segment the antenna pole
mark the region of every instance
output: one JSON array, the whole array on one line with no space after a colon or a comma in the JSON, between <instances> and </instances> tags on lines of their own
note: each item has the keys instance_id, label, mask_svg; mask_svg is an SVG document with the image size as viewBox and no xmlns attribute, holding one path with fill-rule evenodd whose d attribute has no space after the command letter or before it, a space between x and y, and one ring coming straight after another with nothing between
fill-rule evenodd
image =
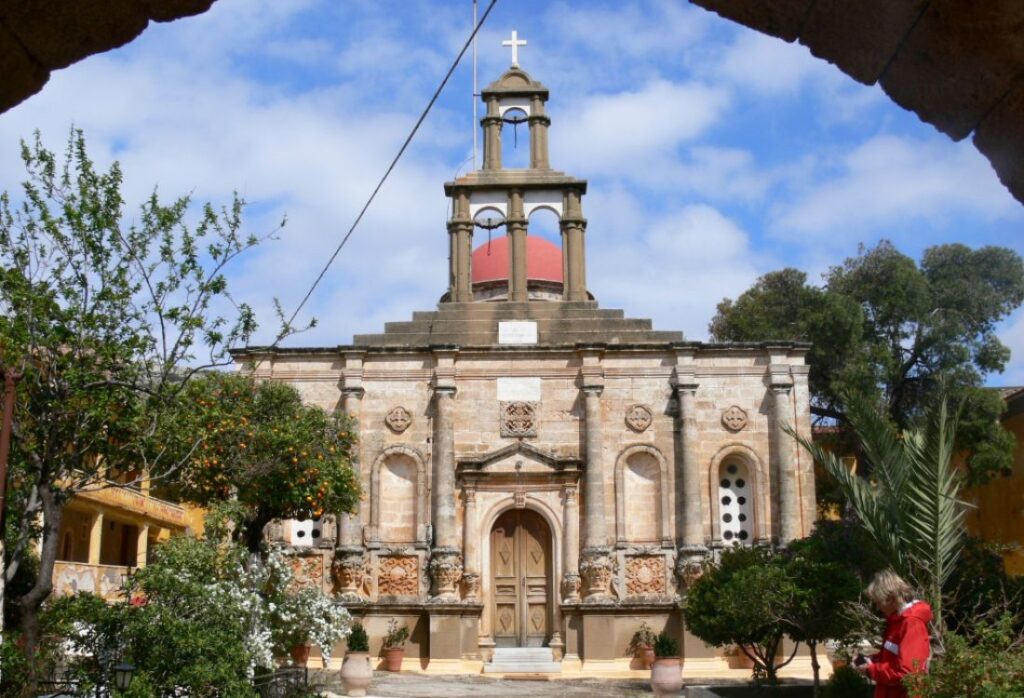
<instances>
[{"instance_id":1,"label":"antenna pole","mask_svg":"<svg viewBox=\"0 0 1024 698\"><path fill-rule=\"evenodd\" d=\"M473 103L472 108L472 116L473 120L472 129L472 155L473 159L472 170L477 170L477 166L478 158L477 154L478 106L477 99L478 95L477 72L477 41L476 32L478 21L477 17L478 5L478 0L473 0L473 27L474 33L472 51L472 68L473 92L472 99Z\"/></svg>"}]
</instances>

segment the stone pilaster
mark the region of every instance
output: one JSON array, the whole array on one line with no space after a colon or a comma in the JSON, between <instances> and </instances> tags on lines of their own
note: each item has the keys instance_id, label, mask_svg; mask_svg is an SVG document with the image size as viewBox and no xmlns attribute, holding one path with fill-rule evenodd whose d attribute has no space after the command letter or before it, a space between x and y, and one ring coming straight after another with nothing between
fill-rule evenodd
<instances>
[{"instance_id":1,"label":"stone pilaster","mask_svg":"<svg viewBox=\"0 0 1024 698\"><path fill-rule=\"evenodd\" d=\"M778 485L779 519L779 542L784 545L801 536L801 516L798 492L797 474L793 460L794 440L785 430L791 423L792 408L790 399L792 388L792 383L773 381L770 387L772 398L772 440L774 448L775 471Z\"/></svg>"},{"instance_id":2,"label":"stone pilaster","mask_svg":"<svg viewBox=\"0 0 1024 698\"><path fill-rule=\"evenodd\" d=\"M476 487L466 485L463 489L464 513L464 522L463 551L465 563L465 569L462 577L463 591L463 598L468 601L477 601L479 597L481 564L479 543L481 538L478 519L477 494Z\"/></svg>"},{"instance_id":3,"label":"stone pilaster","mask_svg":"<svg viewBox=\"0 0 1024 698\"><path fill-rule=\"evenodd\" d=\"M580 600L581 580L579 572L579 518L578 493L576 485L569 485L564 488L563 521L564 532L563 537L563 563L562 600L571 602Z\"/></svg>"},{"instance_id":4,"label":"stone pilaster","mask_svg":"<svg viewBox=\"0 0 1024 698\"><path fill-rule=\"evenodd\" d=\"M548 131L551 121L544 113L544 104L538 95L531 98L531 112L528 120L530 132L531 158L531 168L538 169L550 169L548 150Z\"/></svg>"}]
</instances>

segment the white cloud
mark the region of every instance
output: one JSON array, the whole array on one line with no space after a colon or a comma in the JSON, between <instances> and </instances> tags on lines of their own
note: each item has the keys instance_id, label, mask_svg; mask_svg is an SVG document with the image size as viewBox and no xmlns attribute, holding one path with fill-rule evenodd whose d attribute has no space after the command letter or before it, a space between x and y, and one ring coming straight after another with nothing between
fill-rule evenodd
<instances>
[{"instance_id":1,"label":"white cloud","mask_svg":"<svg viewBox=\"0 0 1024 698\"><path fill-rule=\"evenodd\" d=\"M795 93L810 79L826 80L831 78L836 69L823 61L814 58L803 45L791 43L750 30L738 32L734 42L725 52L716 70L720 76L741 87L769 96Z\"/></svg>"},{"instance_id":2,"label":"white cloud","mask_svg":"<svg viewBox=\"0 0 1024 698\"><path fill-rule=\"evenodd\" d=\"M1018 215L1019 208L996 178L988 162L968 143L954 144L936 139L927 140L884 135L872 138L850 151L837 150L823 157L803 174L792 199L779 205L774 212L772 228L782 239L816 238L841 243L860 240L875 227L889 229L897 236L913 222L922 222L941 227L945 219L955 213L987 219Z\"/></svg>"},{"instance_id":3,"label":"white cloud","mask_svg":"<svg viewBox=\"0 0 1024 698\"><path fill-rule=\"evenodd\" d=\"M728 104L728 95L722 90L697 83L678 84L657 79L638 90L591 96L568 109L562 108L556 113L562 126L558 131L553 124L551 138L552 156L558 164L566 163L574 170L592 175L605 174L615 175L627 168L646 167L651 159L657 161L673 157L677 147L701 134L714 124Z\"/></svg>"},{"instance_id":4,"label":"white cloud","mask_svg":"<svg viewBox=\"0 0 1024 698\"><path fill-rule=\"evenodd\" d=\"M688 339L706 339L708 324L719 301L726 296L735 297L749 286L758 274L756 266L758 255L751 250L749 235L736 223L714 208L706 205L689 205L670 210L649 221L640 218L634 221L638 228L604 232L603 225L587 232L589 240L599 235L602 245L588 244L588 283L603 306L625 308L628 315L650 314L656 330L682 330Z\"/></svg>"}]
</instances>

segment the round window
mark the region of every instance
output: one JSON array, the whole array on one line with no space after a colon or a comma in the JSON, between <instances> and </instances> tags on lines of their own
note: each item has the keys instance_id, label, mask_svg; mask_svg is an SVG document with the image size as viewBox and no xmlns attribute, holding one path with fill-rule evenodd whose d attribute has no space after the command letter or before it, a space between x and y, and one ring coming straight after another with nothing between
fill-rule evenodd
<instances>
[{"instance_id":1,"label":"round window","mask_svg":"<svg viewBox=\"0 0 1024 698\"><path fill-rule=\"evenodd\" d=\"M726 488L730 488L731 486L731 481L728 479L722 479L720 483L721 487Z\"/></svg>"},{"instance_id":2,"label":"round window","mask_svg":"<svg viewBox=\"0 0 1024 698\"><path fill-rule=\"evenodd\" d=\"M730 464L727 468L727 472L732 475L735 475L738 471L738 467L734 464Z\"/></svg>"},{"instance_id":3,"label":"round window","mask_svg":"<svg viewBox=\"0 0 1024 698\"><path fill-rule=\"evenodd\" d=\"M739 488L743 488L745 485L745 480L741 478L736 480L736 487Z\"/></svg>"},{"instance_id":4,"label":"round window","mask_svg":"<svg viewBox=\"0 0 1024 698\"><path fill-rule=\"evenodd\" d=\"M728 496L725 496L721 498L721 502L722 504L727 506L731 504L732 502L732 498Z\"/></svg>"}]
</instances>

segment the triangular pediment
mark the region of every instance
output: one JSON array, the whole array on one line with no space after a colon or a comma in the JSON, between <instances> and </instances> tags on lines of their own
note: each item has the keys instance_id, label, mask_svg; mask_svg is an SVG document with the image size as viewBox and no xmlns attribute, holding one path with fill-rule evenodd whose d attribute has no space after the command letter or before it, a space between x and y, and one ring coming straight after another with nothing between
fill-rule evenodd
<instances>
[{"instance_id":1,"label":"triangular pediment","mask_svg":"<svg viewBox=\"0 0 1024 698\"><path fill-rule=\"evenodd\" d=\"M570 470L579 470L581 462L577 457L561 457L543 450L523 441L519 441L494 451L477 456L458 459L458 471L463 472L474 472L500 474L514 473L530 474L559 472Z\"/></svg>"}]
</instances>

